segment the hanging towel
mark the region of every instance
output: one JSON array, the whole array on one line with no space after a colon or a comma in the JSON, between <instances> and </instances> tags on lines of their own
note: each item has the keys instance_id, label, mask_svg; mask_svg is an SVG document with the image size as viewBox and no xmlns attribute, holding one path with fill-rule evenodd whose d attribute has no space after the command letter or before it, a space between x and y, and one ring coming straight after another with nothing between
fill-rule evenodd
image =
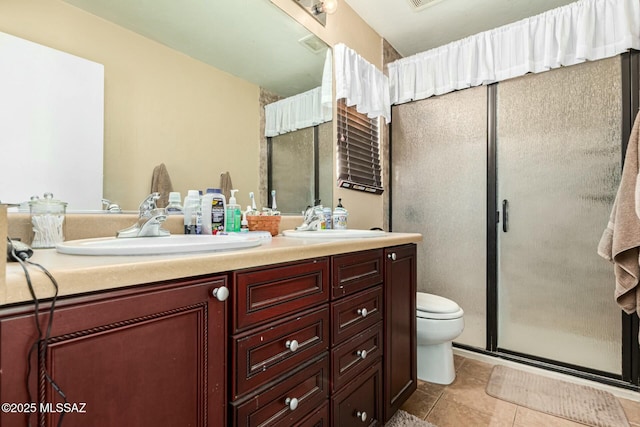
<instances>
[{"instance_id":1,"label":"hanging towel","mask_svg":"<svg viewBox=\"0 0 640 427\"><path fill-rule=\"evenodd\" d=\"M615 299L618 305L629 315L635 311L640 317L640 291L638 287L640 276L640 162L638 157L640 153L639 147L640 141L640 113L637 114L629 140L620 184L616 196L607 227L604 232L598 246L598 254L614 264L615 286Z\"/></svg>"},{"instance_id":2,"label":"hanging towel","mask_svg":"<svg viewBox=\"0 0 640 427\"><path fill-rule=\"evenodd\" d=\"M169 193L173 191L171 180L166 167L164 163L162 163L155 167L152 174L151 187L151 193L156 192L160 193L160 198L156 201L156 206L161 208L166 207L168 203Z\"/></svg>"},{"instance_id":3,"label":"hanging towel","mask_svg":"<svg viewBox=\"0 0 640 427\"><path fill-rule=\"evenodd\" d=\"M228 201L231 195L231 194L230 190L233 188L231 178L229 172L225 172L220 175L220 187L224 195L226 200Z\"/></svg>"}]
</instances>

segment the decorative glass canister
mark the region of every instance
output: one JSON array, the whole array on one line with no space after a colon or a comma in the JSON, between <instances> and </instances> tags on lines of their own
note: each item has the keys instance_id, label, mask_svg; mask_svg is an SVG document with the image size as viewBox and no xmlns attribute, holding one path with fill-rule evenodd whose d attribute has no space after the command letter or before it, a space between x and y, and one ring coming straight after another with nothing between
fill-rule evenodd
<instances>
[{"instance_id":1,"label":"decorative glass canister","mask_svg":"<svg viewBox=\"0 0 640 427\"><path fill-rule=\"evenodd\" d=\"M33 240L31 246L34 248L53 248L59 243L64 242L64 223L67 203L59 200L54 199L52 193L45 193L42 199L36 196L31 197L30 204L30 211L34 234Z\"/></svg>"}]
</instances>

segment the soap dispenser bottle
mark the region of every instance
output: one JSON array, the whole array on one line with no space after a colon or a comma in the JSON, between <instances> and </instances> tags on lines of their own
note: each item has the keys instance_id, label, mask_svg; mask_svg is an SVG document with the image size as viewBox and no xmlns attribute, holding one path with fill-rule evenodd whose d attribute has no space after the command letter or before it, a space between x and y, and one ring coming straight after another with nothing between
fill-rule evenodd
<instances>
[{"instance_id":1,"label":"soap dispenser bottle","mask_svg":"<svg viewBox=\"0 0 640 427\"><path fill-rule=\"evenodd\" d=\"M232 189L234 190L230 190L231 196L227 205L226 214L226 223L225 230L228 232L239 232L241 225L241 209L239 204L237 204L235 194L239 191L236 189Z\"/></svg>"},{"instance_id":2,"label":"soap dispenser bottle","mask_svg":"<svg viewBox=\"0 0 640 427\"><path fill-rule=\"evenodd\" d=\"M334 229L341 230L347 229L347 222L348 212L343 206L341 202L341 198L340 197L338 204L334 210L332 219Z\"/></svg>"}]
</instances>

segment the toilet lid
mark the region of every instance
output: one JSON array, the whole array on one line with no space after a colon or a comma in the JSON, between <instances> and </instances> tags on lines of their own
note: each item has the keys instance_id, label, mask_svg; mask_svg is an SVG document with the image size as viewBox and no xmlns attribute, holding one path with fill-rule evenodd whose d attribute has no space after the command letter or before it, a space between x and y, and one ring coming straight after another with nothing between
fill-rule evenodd
<instances>
[{"instance_id":1,"label":"toilet lid","mask_svg":"<svg viewBox=\"0 0 640 427\"><path fill-rule=\"evenodd\" d=\"M461 309L459 305L453 301L443 297L427 293L417 292L416 302L417 310L418 312L422 312L442 314L451 314L459 312Z\"/></svg>"}]
</instances>

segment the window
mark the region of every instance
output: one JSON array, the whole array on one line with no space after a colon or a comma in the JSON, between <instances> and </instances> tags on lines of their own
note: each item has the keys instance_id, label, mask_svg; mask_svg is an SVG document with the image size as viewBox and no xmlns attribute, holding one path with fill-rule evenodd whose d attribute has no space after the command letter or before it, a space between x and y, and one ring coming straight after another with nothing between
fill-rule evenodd
<instances>
[{"instance_id":1,"label":"window","mask_svg":"<svg viewBox=\"0 0 640 427\"><path fill-rule=\"evenodd\" d=\"M338 140L337 155L338 186L345 188L379 194L383 192L381 176L380 146L378 126L379 118L372 119L363 114L357 112L355 106L347 107L344 99L339 99L337 103L338 108L337 113Z\"/></svg>"}]
</instances>

